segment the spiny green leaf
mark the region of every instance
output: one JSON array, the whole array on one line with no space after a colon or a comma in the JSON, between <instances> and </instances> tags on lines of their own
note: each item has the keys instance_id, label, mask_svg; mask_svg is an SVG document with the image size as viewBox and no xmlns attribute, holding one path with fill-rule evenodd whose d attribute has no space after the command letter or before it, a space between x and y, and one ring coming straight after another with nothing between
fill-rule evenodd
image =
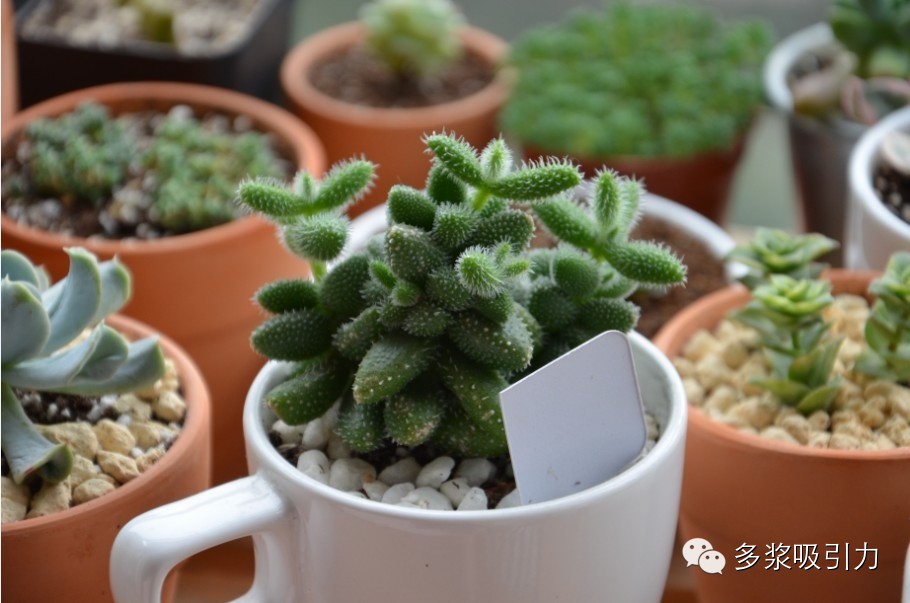
<instances>
[{"instance_id":1,"label":"spiny green leaf","mask_svg":"<svg viewBox=\"0 0 910 603\"><path fill-rule=\"evenodd\" d=\"M549 331L557 331L573 323L578 315L578 307L555 285L548 285L541 284L534 289L529 300L528 310L539 324Z\"/></svg>"},{"instance_id":2,"label":"spiny green leaf","mask_svg":"<svg viewBox=\"0 0 910 603\"><path fill-rule=\"evenodd\" d=\"M598 265L590 256L580 254L569 249L560 249L554 257L552 269L556 283L570 298L583 299L593 294L600 283L600 277Z\"/></svg>"},{"instance_id":3,"label":"spiny green leaf","mask_svg":"<svg viewBox=\"0 0 910 603\"><path fill-rule=\"evenodd\" d=\"M459 280L464 287L475 296L490 298L496 296L504 289L504 276L492 253L483 247L470 247L463 252L456 262L456 268Z\"/></svg>"},{"instance_id":4,"label":"spiny green leaf","mask_svg":"<svg viewBox=\"0 0 910 603\"><path fill-rule=\"evenodd\" d=\"M437 160L453 175L460 180L474 187L480 187L484 185L482 169L474 148L462 139L456 138L452 135L444 134L433 134L425 137L424 141L427 146L434 154ZM455 201L451 199L436 199L440 201Z\"/></svg>"},{"instance_id":5,"label":"spiny green leaf","mask_svg":"<svg viewBox=\"0 0 910 603\"><path fill-rule=\"evenodd\" d=\"M686 278L686 268L674 254L668 248L655 243L644 241L631 241L627 243L607 246L606 251L607 258L611 265L622 275L640 283L654 285L666 285L684 283Z\"/></svg>"},{"instance_id":6,"label":"spiny green leaf","mask_svg":"<svg viewBox=\"0 0 910 603\"><path fill-rule=\"evenodd\" d=\"M400 445L413 447L427 442L440 423L445 412L445 401L439 391L427 390L420 388L411 387L390 397L384 406L384 422L388 434L394 442Z\"/></svg>"},{"instance_id":7,"label":"spiny green leaf","mask_svg":"<svg viewBox=\"0 0 910 603\"><path fill-rule=\"evenodd\" d=\"M327 350L331 342L332 328L328 319L311 308L284 313L271 317L256 328L251 337L251 344L257 352L272 359L298 361L316 356Z\"/></svg>"},{"instance_id":8,"label":"spiny green leaf","mask_svg":"<svg viewBox=\"0 0 910 603\"><path fill-rule=\"evenodd\" d=\"M429 234L414 227L403 225L393 225L389 230L386 237L386 250L392 270L401 278L419 283L423 282L431 271L442 265L446 259L444 254L432 241Z\"/></svg>"},{"instance_id":9,"label":"spiny green leaf","mask_svg":"<svg viewBox=\"0 0 910 603\"><path fill-rule=\"evenodd\" d=\"M325 262L331 261L339 256L347 241L349 221L343 215L320 214L314 216L297 220L283 227L283 237L286 245L293 253L304 258Z\"/></svg>"},{"instance_id":10,"label":"spiny green leaf","mask_svg":"<svg viewBox=\"0 0 910 603\"><path fill-rule=\"evenodd\" d=\"M336 431L351 448L359 452L369 452L382 446L385 439L385 428L383 418L383 404L358 404L349 396L345 396L339 411Z\"/></svg>"},{"instance_id":11,"label":"spiny green leaf","mask_svg":"<svg viewBox=\"0 0 910 603\"><path fill-rule=\"evenodd\" d=\"M298 215L305 211L303 200L295 195L282 183L268 179L257 179L243 182L239 185L239 197L241 202L252 210L273 218L286 218Z\"/></svg>"},{"instance_id":12,"label":"spiny green leaf","mask_svg":"<svg viewBox=\"0 0 910 603\"><path fill-rule=\"evenodd\" d=\"M489 184L490 190L496 195L500 197L517 200L532 200L543 199L567 190L581 183L582 177L578 167L567 161L553 160L548 163L537 165L530 165L505 176Z\"/></svg>"},{"instance_id":13,"label":"spiny green leaf","mask_svg":"<svg viewBox=\"0 0 910 603\"><path fill-rule=\"evenodd\" d=\"M349 322L342 325L335 333L333 337L333 344L340 354L351 360L360 361L374 343L381 335L383 330L380 318L381 314L379 307L371 306Z\"/></svg>"},{"instance_id":14,"label":"spiny green leaf","mask_svg":"<svg viewBox=\"0 0 910 603\"><path fill-rule=\"evenodd\" d=\"M432 234L434 240L449 251L453 251L464 246L478 224L479 218L476 212L466 205L456 205L447 203L440 205L435 217Z\"/></svg>"},{"instance_id":15,"label":"spiny green leaf","mask_svg":"<svg viewBox=\"0 0 910 603\"><path fill-rule=\"evenodd\" d=\"M267 284L260 288L255 295L256 302L265 310L274 314L315 307L318 302L318 288L313 282L305 279L280 279Z\"/></svg>"},{"instance_id":16,"label":"spiny green leaf","mask_svg":"<svg viewBox=\"0 0 910 603\"><path fill-rule=\"evenodd\" d=\"M467 190L465 184L456 178L441 164L434 161L429 173L426 186L427 195L437 204L449 203L455 205L462 204L466 201Z\"/></svg>"},{"instance_id":17,"label":"spiny green leaf","mask_svg":"<svg viewBox=\"0 0 910 603\"><path fill-rule=\"evenodd\" d=\"M365 305L361 293L369 277L369 261L366 256L358 254L350 257L337 264L321 281L320 298L322 306L335 316L343 319L351 317L360 313Z\"/></svg>"},{"instance_id":18,"label":"spiny green leaf","mask_svg":"<svg viewBox=\"0 0 910 603\"><path fill-rule=\"evenodd\" d=\"M471 293L462 283L455 269L451 267L445 266L430 273L426 283L426 292L430 298L444 308L451 311L458 311L467 308L471 299Z\"/></svg>"},{"instance_id":19,"label":"spiny green leaf","mask_svg":"<svg viewBox=\"0 0 910 603\"><path fill-rule=\"evenodd\" d=\"M353 388L353 394L356 401L363 404L371 404L400 391L428 366L432 357L433 347L427 340L399 333L387 335L373 344L361 362L356 373Z\"/></svg>"},{"instance_id":20,"label":"spiny green leaf","mask_svg":"<svg viewBox=\"0 0 910 603\"><path fill-rule=\"evenodd\" d=\"M481 169L485 180L489 182L496 180L506 175L512 169L512 155L511 151L502 138L496 138L488 143L482 152L480 158Z\"/></svg>"},{"instance_id":21,"label":"spiny green leaf","mask_svg":"<svg viewBox=\"0 0 910 603\"><path fill-rule=\"evenodd\" d=\"M503 291L491 298L479 298L474 301L473 308L490 320L497 323L502 323L509 317L512 312L514 304L514 300L511 294L507 291Z\"/></svg>"},{"instance_id":22,"label":"spiny green leaf","mask_svg":"<svg viewBox=\"0 0 910 603\"><path fill-rule=\"evenodd\" d=\"M637 324L640 312L638 307L630 302L620 299L596 298L585 303L580 309L579 315L581 325L590 330L595 335L608 330L616 330L624 332L631 331Z\"/></svg>"},{"instance_id":23,"label":"spiny green leaf","mask_svg":"<svg viewBox=\"0 0 910 603\"><path fill-rule=\"evenodd\" d=\"M482 457L490 458L504 454L508 452L508 446L498 436L491 434L477 426L459 406L449 405L446 414L433 436L432 441L442 450L461 458Z\"/></svg>"},{"instance_id":24,"label":"spiny green leaf","mask_svg":"<svg viewBox=\"0 0 910 603\"><path fill-rule=\"evenodd\" d=\"M549 233L560 240L585 249L590 248L594 245L597 238L597 231L592 221L586 212L573 201L564 197L556 197L533 204L532 208Z\"/></svg>"},{"instance_id":25,"label":"spiny green leaf","mask_svg":"<svg viewBox=\"0 0 910 603\"><path fill-rule=\"evenodd\" d=\"M403 280L399 280L396 284L391 293L391 300L395 305L409 307L414 305L420 300L422 293L420 287L408 281Z\"/></svg>"},{"instance_id":26,"label":"spiny green leaf","mask_svg":"<svg viewBox=\"0 0 910 603\"><path fill-rule=\"evenodd\" d=\"M354 159L337 163L333 166L323 179L313 202L307 206L307 210L312 213L334 210L342 210L368 191L374 176L374 166L370 161Z\"/></svg>"},{"instance_id":27,"label":"spiny green leaf","mask_svg":"<svg viewBox=\"0 0 910 603\"><path fill-rule=\"evenodd\" d=\"M405 224L428 231L433 228L436 211L436 204L424 193L411 187L403 185L395 185L389 190L387 205L389 224Z\"/></svg>"},{"instance_id":28,"label":"spiny green leaf","mask_svg":"<svg viewBox=\"0 0 910 603\"><path fill-rule=\"evenodd\" d=\"M491 436L499 438L504 446L506 438L499 395L509 384L496 371L476 364L457 354L449 354L440 363L440 374L445 385L457 398L462 408L474 424Z\"/></svg>"},{"instance_id":29,"label":"spiny green leaf","mask_svg":"<svg viewBox=\"0 0 910 603\"><path fill-rule=\"evenodd\" d=\"M298 366L290 378L270 390L264 397L264 401L276 414L280 419L289 425L299 425L320 417L339 399L349 384L351 374L348 366L333 356L304 363Z\"/></svg>"},{"instance_id":30,"label":"spiny green leaf","mask_svg":"<svg viewBox=\"0 0 910 603\"><path fill-rule=\"evenodd\" d=\"M497 324L474 312L465 312L455 318L448 331L449 336L458 348L471 359L484 365L502 371L521 370L527 366L532 356L532 342L531 335L524 323L514 314L501 324Z\"/></svg>"},{"instance_id":31,"label":"spiny green leaf","mask_svg":"<svg viewBox=\"0 0 910 603\"><path fill-rule=\"evenodd\" d=\"M534 228L533 218L525 212L518 210L505 210L487 218L480 222L471 235L468 241L469 245L492 247L504 241L509 242L513 250L517 253L524 251L528 246L533 236Z\"/></svg>"},{"instance_id":32,"label":"spiny green leaf","mask_svg":"<svg viewBox=\"0 0 910 603\"><path fill-rule=\"evenodd\" d=\"M420 337L436 337L444 333L450 321L450 314L441 308L434 304L429 302L421 302L411 309L404 320L402 327L405 332Z\"/></svg>"}]
</instances>

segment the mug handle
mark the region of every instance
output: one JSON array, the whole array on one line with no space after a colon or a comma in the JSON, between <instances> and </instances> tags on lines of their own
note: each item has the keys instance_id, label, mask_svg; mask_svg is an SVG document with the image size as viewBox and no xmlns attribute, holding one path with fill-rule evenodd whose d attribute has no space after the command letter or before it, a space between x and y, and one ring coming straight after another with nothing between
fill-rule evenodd
<instances>
[{"instance_id":1,"label":"mug handle","mask_svg":"<svg viewBox=\"0 0 910 603\"><path fill-rule=\"evenodd\" d=\"M294 556L293 530L286 525L292 511L286 502L263 477L257 474L230 482L144 513L128 522L119 533L112 548L110 567L112 593L115 601L127 603L159 603L166 576L178 563L199 552L245 536L255 536L256 571L253 585L247 593L232 603L238 603L269 600L269 593L277 593L279 598L293 592L294 585L290 581L294 573L286 566Z\"/></svg>"}]
</instances>

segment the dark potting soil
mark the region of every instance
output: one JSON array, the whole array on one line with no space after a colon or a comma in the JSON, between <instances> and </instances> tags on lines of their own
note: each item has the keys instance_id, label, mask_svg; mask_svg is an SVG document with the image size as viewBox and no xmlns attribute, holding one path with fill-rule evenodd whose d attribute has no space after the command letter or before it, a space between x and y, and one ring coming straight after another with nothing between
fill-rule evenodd
<instances>
[{"instance_id":1,"label":"dark potting soil","mask_svg":"<svg viewBox=\"0 0 910 603\"><path fill-rule=\"evenodd\" d=\"M143 112L122 115L118 117L130 134L135 159L131 164L126 179L112 191L112 196L96 205L67 196L56 197L43 195L34 190L30 176L31 141L23 134L18 140L8 141L14 148L2 162L2 197L0 203L3 213L20 224L49 232L87 238L150 240L187 232L170 230L157 222L154 214L155 192L159 184L151 171L141 161L142 152L152 144L155 125L166 116L156 112ZM227 134L238 137L252 131L252 121L246 116L233 117L214 112L194 116L199 122L200 130ZM261 133L268 151L275 159L275 164L286 180L293 175L293 167L271 133ZM171 113L192 114L190 107L177 105L171 109ZM242 215L238 205L234 217Z\"/></svg>"},{"instance_id":2,"label":"dark potting soil","mask_svg":"<svg viewBox=\"0 0 910 603\"><path fill-rule=\"evenodd\" d=\"M639 290L630 299L641 308L641 317L635 329L650 339L676 313L699 298L728 284L725 273L723 261L701 242L668 222L646 215L632 232L631 238L636 239L651 240L664 243L677 254L688 267L687 281L685 285L673 287L666 291L651 291Z\"/></svg>"},{"instance_id":3,"label":"dark potting soil","mask_svg":"<svg viewBox=\"0 0 910 603\"><path fill-rule=\"evenodd\" d=\"M494 76L493 68L479 57L468 53L435 76L409 77L400 77L388 69L363 46L354 46L315 65L307 76L315 87L325 94L339 100L358 105L382 108L409 108L429 106L461 99L479 91L490 83Z\"/></svg>"},{"instance_id":4,"label":"dark potting soil","mask_svg":"<svg viewBox=\"0 0 910 603\"><path fill-rule=\"evenodd\" d=\"M910 223L910 177L896 170L890 166L882 164L876 170L873 181L874 187L880 199L886 208L905 222Z\"/></svg>"}]
</instances>

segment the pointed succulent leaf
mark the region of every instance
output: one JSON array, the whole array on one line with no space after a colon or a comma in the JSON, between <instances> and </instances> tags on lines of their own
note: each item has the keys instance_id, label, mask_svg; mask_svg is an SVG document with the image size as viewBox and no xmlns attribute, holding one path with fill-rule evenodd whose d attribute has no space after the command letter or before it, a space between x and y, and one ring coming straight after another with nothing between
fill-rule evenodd
<instances>
[{"instance_id":1,"label":"pointed succulent leaf","mask_svg":"<svg viewBox=\"0 0 910 603\"><path fill-rule=\"evenodd\" d=\"M639 319L639 309L635 304L621 299L597 298L587 302L580 307L580 325L591 331L595 335L608 330L616 330L624 332L633 330Z\"/></svg>"},{"instance_id":2,"label":"pointed succulent leaf","mask_svg":"<svg viewBox=\"0 0 910 603\"><path fill-rule=\"evenodd\" d=\"M390 224L406 224L427 231L432 229L436 213L436 204L424 193L412 187L403 185L395 185L389 190L387 205L388 220Z\"/></svg>"},{"instance_id":3,"label":"pointed succulent leaf","mask_svg":"<svg viewBox=\"0 0 910 603\"><path fill-rule=\"evenodd\" d=\"M581 248L591 248L597 239L596 228L588 215L576 202L564 197L555 197L535 203L532 208L549 233L558 239Z\"/></svg>"},{"instance_id":4,"label":"pointed succulent leaf","mask_svg":"<svg viewBox=\"0 0 910 603\"><path fill-rule=\"evenodd\" d=\"M369 265L369 272L371 277L384 288L388 290L394 288L398 281L398 280L391 268L385 262L378 260L372 260Z\"/></svg>"},{"instance_id":5,"label":"pointed succulent leaf","mask_svg":"<svg viewBox=\"0 0 910 603\"><path fill-rule=\"evenodd\" d=\"M450 314L436 305L430 302L422 302L410 309L402 325L402 329L407 333L420 337L436 337L444 333L450 322Z\"/></svg>"},{"instance_id":6,"label":"pointed succulent leaf","mask_svg":"<svg viewBox=\"0 0 910 603\"><path fill-rule=\"evenodd\" d=\"M131 276L129 270L116 257L112 260L103 262L99 264L101 288L101 297L98 309L89 324L96 324L122 308L130 298L132 293Z\"/></svg>"},{"instance_id":7,"label":"pointed succulent leaf","mask_svg":"<svg viewBox=\"0 0 910 603\"><path fill-rule=\"evenodd\" d=\"M111 378L119 368L128 358L130 349L128 340L111 327L102 324L95 328L101 331L101 337L91 354L78 374L78 378L95 381L105 381Z\"/></svg>"},{"instance_id":8,"label":"pointed succulent leaf","mask_svg":"<svg viewBox=\"0 0 910 603\"><path fill-rule=\"evenodd\" d=\"M43 354L50 354L74 339L90 326L101 304L101 274L95 256L80 248L70 248L66 250L70 258L69 274L63 280L64 284L59 301L55 306L55 311L50 313L51 332L42 351Z\"/></svg>"},{"instance_id":9,"label":"pointed succulent leaf","mask_svg":"<svg viewBox=\"0 0 910 603\"><path fill-rule=\"evenodd\" d=\"M581 183L582 176L577 166L566 160L551 159L548 163L537 165L529 165L489 183L489 189L497 196L517 200L535 200L547 198L569 189Z\"/></svg>"},{"instance_id":10,"label":"pointed succulent leaf","mask_svg":"<svg viewBox=\"0 0 910 603\"><path fill-rule=\"evenodd\" d=\"M401 329L410 311L408 307L396 305L389 298L379 305L380 315L379 313L380 322L387 331Z\"/></svg>"},{"instance_id":11,"label":"pointed succulent leaf","mask_svg":"<svg viewBox=\"0 0 910 603\"><path fill-rule=\"evenodd\" d=\"M349 222L345 216L331 214L319 214L311 217L299 219L283 227L283 238L286 245L294 254L304 258L325 262L331 261L339 256L347 241Z\"/></svg>"},{"instance_id":12,"label":"pointed succulent leaf","mask_svg":"<svg viewBox=\"0 0 910 603\"><path fill-rule=\"evenodd\" d=\"M513 306L513 310L516 315L524 324L531 336L532 340L532 345L535 350L539 348L543 343L543 330L540 324L524 305L516 302Z\"/></svg>"},{"instance_id":13,"label":"pointed succulent leaf","mask_svg":"<svg viewBox=\"0 0 910 603\"><path fill-rule=\"evenodd\" d=\"M788 377L792 380L800 382L811 388L820 387L828 382L836 360L838 352L843 342L843 338L837 338L824 344L811 347L809 353L795 358L789 368Z\"/></svg>"},{"instance_id":14,"label":"pointed succulent leaf","mask_svg":"<svg viewBox=\"0 0 910 603\"><path fill-rule=\"evenodd\" d=\"M379 307L371 306L349 322L342 325L335 333L333 337L333 343L336 350L346 358L355 361L361 360L373 344L382 335L383 327L380 318L381 313Z\"/></svg>"},{"instance_id":15,"label":"pointed succulent leaf","mask_svg":"<svg viewBox=\"0 0 910 603\"><path fill-rule=\"evenodd\" d=\"M509 208L509 200L500 197L492 196L487 198L487 199L483 206L479 212L480 219L487 219Z\"/></svg>"},{"instance_id":16,"label":"pointed succulent leaf","mask_svg":"<svg viewBox=\"0 0 910 603\"><path fill-rule=\"evenodd\" d=\"M333 210L342 210L357 200L369 190L374 176L375 166L370 162L360 158L336 163L322 180L315 198L313 202L307 206L307 211L312 213Z\"/></svg>"},{"instance_id":17,"label":"pointed succulent leaf","mask_svg":"<svg viewBox=\"0 0 910 603\"><path fill-rule=\"evenodd\" d=\"M473 360L483 365L502 371L521 370L529 364L532 354L532 337L526 326L517 315L513 314L503 323L497 324L474 312L465 312L454 319L448 331L449 336L459 350Z\"/></svg>"},{"instance_id":18,"label":"pointed succulent leaf","mask_svg":"<svg viewBox=\"0 0 910 603\"><path fill-rule=\"evenodd\" d=\"M426 185L426 191L428 196L437 204L449 203L454 205L463 204L467 196L467 190L465 184L452 175L442 164L434 161L429 173Z\"/></svg>"},{"instance_id":19,"label":"pointed succulent leaf","mask_svg":"<svg viewBox=\"0 0 910 603\"><path fill-rule=\"evenodd\" d=\"M507 443L501 438L482 429L473 422L465 412L458 405L449 405L446 414L433 436L432 441L439 448L461 458L482 457L491 458L507 453L508 449Z\"/></svg>"},{"instance_id":20,"label":"pointed succulent leaf","mask_svg":"<svg viewBox=\"0 0 910 603\"><path fill-rule=\"evenodd\" d=\"M371 404L399 392L428 366L432 357L433 345L424 339L398 333L387 335L373 344L362 360L356 372L353 388L354 399L360 404Z\"/></svg>"},{"instance_id":21,"label":"pointed succulent leaf","mask_svg":"<svg viewBox=\"0 0 910 603\"><path fill-rule=\"evenodd\" d=\"M165 361L163 353L158 343L158 338L154 336L130 343L127 360L119 365L111 377L103 381L98 381L84 377L80 374L68 385L49 390L60 393L87 396L94 396L112 393L123 393L143 389L153 385L165 372Z\"/></svg>"},{"instance_id":22,"label":"pointed succulent leaf","mask_svg":"<svg viewBox=\"0 0 910 603\"><path fill-rule=\"evenodd\" d=\"M771 392L785 403L792 406L809 393L810 388L803 383L787 379L775 378L757 378L751 380L752 383L761 387Z\"/></svg>"},{"instance_id":23,"label":"pointed succulent leaf","mask_svg":"<svg viewBox=\"0 0 910 603\"><path fill-rule=\"evenodd\" d=\"M471 292L463 285L457 272L452 267L444 266L430 273L426 283L426 290L429 297L443 308L452 311L458 311L467 308L471 300Z\"/></svg>"},{"instance_id":24,"label":"pointed succulent leaf","mask_svg":"<svg viewBox=\"0 0 910 603\"><path fill-rule=\"evenodd\" d=\"M41 279L38 271L26 256L14 250L8 249L0 251L0 278L8 278L12 281L20 281L30 283L41 291Z\"/></svg>"},{"instance_id":25,"label":"pointed succulent leaf","mask_svg":"<svg viewBox=\"0 0 910 603\"><path fill-rule=\"evenodd\" d=\"M622 275L640 283L652 285L667 285L683 283L686 278L686 266L666 247L656 243L645 241L631 241L626 243L607 246L605 251L608 261Z\"/></svg>"},{"instance_id":26,"label":"pointed succulent leaf","mask_svg":"<svg viewBox=\"0 0 910 603\"><path fill-rule=\"evenodd\" d=\"M343 319L355 316L361 312L364 306L364 301L361 293L370 277L369 259L364 255L360 254L351 256L340 262L322 279L320 289L320 301L322 306L334 316Z\"/></svg>"},{"instance_id":27,"label":"pointed succulent leaf","mask_svg":"<svg viewBox=\"0 0 910 603\"><path fill-rule=\"evenodd\" d=\"M304 309L284 313L271 317L256 328L251 337L251 344L258 353L275 360L301 361L316 356L326 351L331 343L332 329L330 321L316 310Z\"/></svg>"},{"instance_id":28,"label":"pointed succulent leaf","mask_svg":"<svg viewBox=\"0 0 910 603\"><path fill-rule=\"evenodd\" d=\"M445 203L441 205L436 213L432 231L433 240L449 251L454 251L464 246L475 229L480 217L468 206Z\"/></svg>"},{"instance_id":29,"label":"pointed succulent leaf","mask_svg":"<svg viewBox=\"0 0 910 603\"><path fill-rule=\"evenodd\" d=\"M506 175L512 168L512 152L501 137L490 141L481 153L480 158L481 169L484 178L487 182L494 181Z\"/></svg>"},{"instance_id":30,"label":"pointed succulent leaf","mask_svg":"<svg viewBox=\"0 0 910 603\"><path fill-rule=\"evenodd\" d=\"M413 227L404 225L393 225L386 234L386 248L392 270L401 278L420 283L424 281L429 273L443 264L446 258L443 252L433 243L430 234Z\"/></svg>"},{"instance_id":31,"label":"pointed succulent leaf","mask_svg":"<svg viewBox=\"0 0 910 603\"><path fill-rule=\"evenodd\" d=\"M814 389L799 401L796 405L796 409L803 415L808 416L819 410L829 410L837 396L839 391L839 383L823 386Z\"/></svg>"},{"instance_id":32,"label":"pointed succulent leaf","mask_svg":"<svg viewBox=\"0 0 910 603\"><path fill-rule=\"evenodd\" d=\"M38 432L23 410L20 402L8 385L2 384L2 415L0 423L3 456L10 468L10 475L15 483L22 484L27 477L36 471L46 480L52 483L60 482L69 475L73 462L72 451L64 444L58 444L51 442Z\"/></svg>"},{"instance_id":33,"label":"pointed succulent leaf","mask_svg":"<svg viewBox=\"0 0 910 603\"><path fill-rule=\"evenodd\" d=\"M269 179L261 178L242 182L239 187L239 197L241 202L252 210L272 218L286 218L302 214L305 210L304 200L297 196L282 183Z\"/></svg>"},{"instance_id":34,"label":"pointed succulent leaf","mask_svg":"<svg viewBox=\"0 0 910 603\"><path fill-rule=\"evenodd\" d=\"M470 247L461 254L456 263L456 269L460 283L473 295L480 297L492 298L499 294L504 288L504 275L493 254L488 249L481 247Z\"/></svg>"},{"instance_id":35,"label":"pointed succulent leaf","mask_svg":"<svg viewBox=\"0 0 910 603\"><path fill-rule=\"evenodd\" d=\"M304 279L280 279L267 284L260 288L255 295L256 302L266 311L275 314L310 308L314 308L318 302L318 287L312 281Z\"/></svg>"},{"instance_id":36,"label":"pointed succulent leaf","mask_svg":"<svg viewBox=\"0 0 910 603\"><path fill-rule=\"evenodd\" d=\"M501 439L504 446L506 438L499 395L509 384L496 371L476 364L458 354L451 353L440 362L440 373L444 384L457 398L462 408L474 424L490 435Z\"/></svg>"},{"instance_id":37,"label":"pointed succulent leaf","mask_svg":"<svg viewBox=\"0 0 910 603\"><path fill-rule=\"evenodd\" d=\"M525 212L518 210L505 210L483 220L476 228L471 235L468 244L478 246L485 246L492 247L504 241L510 243L513 251L519 253L527 249L533 236L534 228L533 218Z\"/></svg>"},{"instance_id":38,"label":"pointed succulent leaf","mask_svg":"<svg viewBox=\"0 0 910 603\"><path fill-rule=\"evenodd\" d=\"M358 452L369 452L381 447L385 440L385 429L383 416L384 410L384 404L358 404L348 394L342 402L339 412L336 430L341 438L354 450Z\"/></svg>"},{"instance_id":39,"label":"pointed succulent leaf","mask_svg":"<svg viewBox=\"0 0 910 603\"><path fill-rule=\"evenodd\" d=\"M445 413L445 400L440 391L428 390L417 387L410 387L390 397L384 406L384 422L388 435L396 444L411 447L420 445L428 441L440 423Z\"/></svg>"},{"instance_id":40,"label":"pointed succulent leaf","mask_svg":"<svg viewBox=\"0 0 910 603\"><path fill-rule=\"evenodd\" d=\"M351 373L346 363L333 356L306 362L297 367L290 378L273 388L265 395L264 400L280 419L289 425L299 425L320 417L341 397L350 381Z\"/></svg>"},{"instance_id":41,"label":"pointed succulent leaf","mask_svg":"<svg viewBox=\"0 0 910 603\"><path fill-rule=\"evenodd\" d=\"M50 320L34 290L21 281L14 282L5 277L0 285L2 292L2 311L0 315L2 337L0 337L0 347L2 347L2 365L6 366L32 358L40 354L50 334Z\"/></svg>"},{"instance_id":42,"label":"pointed succulent leaf","mask_svg":"<svg viewBox=\"0 0 910 603\"><path fill-rule=\"evenodd\" d=\"M463 140L447 134L433 134L425 137L424 142L433 153L440 164L444 166L447 171L463 182L475 187L484 187L483 171L475 150L470 144ZM440 199L434 196L439 201L455 201L450 199Z\"/></svg>"},{"instance_id":43,"label":"pointed succulent leaf","mask_svg":"<svg viewBox=\"0 0 910 603\"><path fill-rule=\"evenodd\" d=\"M602 227L609 228L618 224L622 206L619 177L615 171L611 170L598 171L595 179L592 203L595 217Z\"/></svg>"}]
</instances>

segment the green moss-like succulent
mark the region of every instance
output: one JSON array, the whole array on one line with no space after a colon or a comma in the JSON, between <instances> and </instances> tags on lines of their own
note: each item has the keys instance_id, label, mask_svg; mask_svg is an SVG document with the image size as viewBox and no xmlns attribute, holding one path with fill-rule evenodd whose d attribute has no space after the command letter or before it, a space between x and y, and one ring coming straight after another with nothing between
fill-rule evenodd
<instances>
[{"instance_id":1,"label":"green moss-like succulent","mask_svg":"<svg viewBox=\"0 0 910 603\"><path fill-rule=\"evenodd\" d=\"M684 280L685 269L667 250L626 240L637 208L638 184L606 172L600 176L589 208L559 196L582 181L577 167L562 160L514 168L507 146L496 139L480 153L452 135L434 134L425 139L435 161L424 191L396 185L388 195L389 228L380 242L338 260L340 247L310 252L346 223L340 211L370 184L371 165L363 161L340 164L321 182L300 174L292 187L255 179L240 186L240 201L276 221L282 231L304 232L299 223L312 224L291 249L310 260L315 270L311 286L301 281L282 281L265 286L256 296L261 306L274 314L253 333L253 346L266 356L297 362L291 377L268 393L265 400L285 422L297 424L320 416L332 401L341 399L337 432L357 451L379 448L389 438L401 445L414 446L429 442L459 456L503 454L507 449L498 393L513 379L554 350L577 344L607 328L632 329L638 311L622 298L640 282L668 285ZM570 235L564 246L552 252L529 252L536 213L555 236ZM344 180L344 195L327 204L317 201L331 179ZM572 224L580 219L590 239L572 239ZM554 318L567 303L572 320L565 324ZM536 292L553 290L553 299Z\"/></svg>"},{"instance_id":2,"label":"green moss-like succulent","mask_svg":"<svg viewBox=\"0 0 910 603\"><path fill-rule=\"evenodd\" d=\"M448 0L374 0L361 8L361 21L366 29L366 42L369 49L391 70L405 76L417 76L435 73L462 55L463 49L457 30L464 24L464 18L454 4Z\"/></svg>"},{"instance_id":3,"label":"green moss-like succulent","mask_svg":"<svg viewBox=\"0 0 910 603\"><path fill-rule=\"evenodd\" d=\"M26 161L28 178L24 186L43 196L50 196L75 204L86 203L99 207L110 201L136 171L144 170L151 184L148 192L153 204L148 210L149 218L167 231L178 233L199 230L232 220L238 215L234 195L237 184L244 176L273 177L281 175L275 167L275 159L262 134L249 132L237 135L206 128L195 117L174 113L163 116L155 125L148 145L140 149L134 132L127 128L123 119L112 117L104 106L89 101L61 117L36 119L27 127L26 134L31 144ZM4 193L9 190L5 180Z\"/></svg>"},{"instance_id":4,"label":"green moss-like succulent","mask_svg":"<svg viewBox=\"0 0 910 603\"><path fill-rule=\"evenodd\" d=\"M590 157L617 155L687 155L728 146L746 127L762 101L760 70L770 43L770 34L765 24L755 21L725 25L706 10L684 5L635 5L621 2L602 9L575 12L561 24L538 28L522 36L513 46L510 61L518 73L518 81L501 117L505 128L526 143L551 152Z\"/></svg>"},{"instance_id":5,"label":"green moss-like succulent","mask_svg":"<svg viewBox=\"0 0 910 603\"><path fill-rule=\"evenodd\" d=\"M19 390L85 395L97 395L133 391L153 384L164 373L164 357L154 337L130 343L102 320L124 305L130 296L130 274L117 260L99 263L93 255L81 248L69 248L70 270L68 276L50 287L46 274L18 252L5 249L0 256L2 276L2 424L2 450L14 480L19 484L33 473L50 482L60 482L69 475L73 462L72 453L66 445L52 443L39 433L26 414L16 394Z\"/></svg>"}]
</instances>

